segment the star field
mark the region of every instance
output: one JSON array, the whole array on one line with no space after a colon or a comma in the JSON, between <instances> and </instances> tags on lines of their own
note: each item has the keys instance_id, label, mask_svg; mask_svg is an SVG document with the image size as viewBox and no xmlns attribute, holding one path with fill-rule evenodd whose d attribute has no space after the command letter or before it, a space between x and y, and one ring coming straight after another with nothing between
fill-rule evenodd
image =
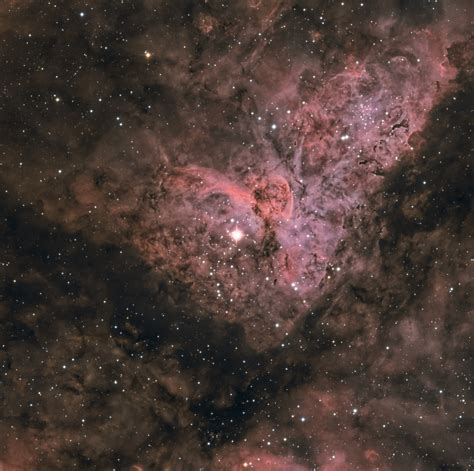
<instances>
[{"instance_id":1,"label":"star field","mask_svg":"<svg viewBox=\"0 0 474 471\"><path fill-rule=\"evenodd\" d=\"M419 470L468 470L473 466L471 384L474 245L472 136L473 68L472 6L470 0L394 0L372 1L297 0L73 0L65 1L7 0L0 3L0 195L0 290L0 471L87 470L273 470L280 471Z\"/></svg>"}]
</instances>

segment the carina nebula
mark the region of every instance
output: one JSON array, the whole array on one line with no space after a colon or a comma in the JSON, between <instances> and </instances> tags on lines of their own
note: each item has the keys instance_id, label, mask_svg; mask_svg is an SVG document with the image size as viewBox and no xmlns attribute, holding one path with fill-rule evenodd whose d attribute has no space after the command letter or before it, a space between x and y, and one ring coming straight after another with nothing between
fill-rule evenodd
<instances>
[{"instance_id":1,"label":"carina nebula","mask_svg":"<svg viewBox=\"0 0 474 471\"><path fill-rule=\"evenodd\" d=\"M472 109L474 104L473 0L1 0L0 5L0 471L100 470L117 471L274 471L451 471L474 469L472 393L471 389L474 288Z\"/></svg>"}]
</instances>

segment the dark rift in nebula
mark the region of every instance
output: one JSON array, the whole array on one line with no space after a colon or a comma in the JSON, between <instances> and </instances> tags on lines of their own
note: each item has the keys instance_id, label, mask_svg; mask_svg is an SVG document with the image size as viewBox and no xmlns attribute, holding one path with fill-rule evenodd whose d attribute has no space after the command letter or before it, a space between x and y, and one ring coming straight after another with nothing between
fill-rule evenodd
<instances>
[{"instance_id":1,"label":"dark rift in nebula","mask_svg":"<svg viewBox=\"0 0 474 471\"><path fill-rule=\"evenodd\" d=\"M190 0L57 1L7 0L0 3L0 185L1 199L0 386L0 471L87 470L274 470L278 471L421 470L467 470L473 466L470 393L472 365L473 261L473 171L472 148L473 66L472 6L470 1Z\"/></svg>"}]
</instances>

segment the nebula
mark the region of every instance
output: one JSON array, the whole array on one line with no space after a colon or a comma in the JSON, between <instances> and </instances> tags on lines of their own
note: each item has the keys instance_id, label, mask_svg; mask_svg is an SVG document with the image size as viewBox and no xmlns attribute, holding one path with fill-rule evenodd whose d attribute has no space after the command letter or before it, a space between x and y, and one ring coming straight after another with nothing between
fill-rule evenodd
<instances>
[{"instance_id":1,"label":"nebula","mask_svg":"<svg viewBox=\"0 0 474 471\"><path fill-rule=\"evenodd\" d=\"M0 470L274 470L278 471L419 470L465 470L472 468L470 386L472 366L473 260L473 173L472 146L473 64L472 6L470 1L194 0L8 1L0 4L0 27L2 59L0 121L1 242L2 294L0 300Z\"/></svg>"}]
</instances>

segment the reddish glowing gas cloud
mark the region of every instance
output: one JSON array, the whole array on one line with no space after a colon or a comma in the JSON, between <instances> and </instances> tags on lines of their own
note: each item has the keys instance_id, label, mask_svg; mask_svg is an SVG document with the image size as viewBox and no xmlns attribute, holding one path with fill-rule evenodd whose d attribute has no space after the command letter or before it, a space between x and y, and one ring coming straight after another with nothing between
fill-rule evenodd
<instances>
[{"instance_id":1,"label":"reddish glowing gas cloud","mask_svg":"<svg viewBox=\"0 0 474 471\"><path fill-rule=\"evenodd\" d=\"M472 76L471 31L465 2L267 0L118 2L110 0L55 2L10 0L0 4L1 51L5 66L0 74L2 139L0 155L2 294L0 298L0 470L102 469L131 470L234 470L327 471L467 468L473 462L469 454L468 366L471 296L472 167L468 129Z\"/></svg>"}]
</instances>

